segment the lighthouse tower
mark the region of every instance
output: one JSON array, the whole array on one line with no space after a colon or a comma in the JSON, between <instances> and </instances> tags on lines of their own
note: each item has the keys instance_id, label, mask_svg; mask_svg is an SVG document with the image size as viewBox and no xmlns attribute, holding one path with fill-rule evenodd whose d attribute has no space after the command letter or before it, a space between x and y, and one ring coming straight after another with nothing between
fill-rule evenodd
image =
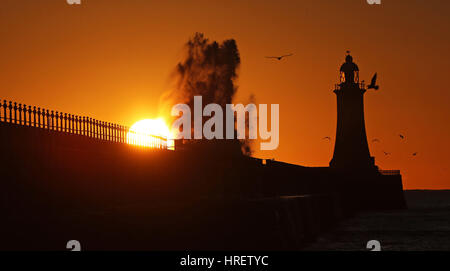
<instances>
[{"instance_id":1,"label":"lighthouse tower","mask_svg":"<svg viewBox=\"0 0 450 271\"><path fill-rule=\"evenodd\" d=\"M340 83L335 86L334 92L337 97L337 125L335 145L333 157L329 167L342 170L363 171L375 171L377 168L374 163L374 158L370 155L365 128L364 111L364 104L363 100L366 90L364 84L359 82L359 68L353 61L352 55L348 54L340 69Z\"/></svg>"}]
</instances>

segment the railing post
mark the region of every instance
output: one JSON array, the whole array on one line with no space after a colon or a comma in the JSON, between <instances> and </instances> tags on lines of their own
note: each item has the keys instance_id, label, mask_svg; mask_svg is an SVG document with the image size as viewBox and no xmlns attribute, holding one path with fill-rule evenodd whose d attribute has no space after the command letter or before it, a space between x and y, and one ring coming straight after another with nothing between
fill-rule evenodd
<instances>
[{"instance_id":1,"label":"railing post","mask_svg":"<svg viewBox=\"0 0 450 271\"><path fill-rule=\"evenodd\" d=\"M86 117L87 127L87 136L90 137L91 137L91 125L90 118L88 117Z\"/></svg>"},{"instance_id":2,"label":"railing post","mask_svg":"<svg viewBox=\"0 0 450 271\"><path fill-rule=\"evenodd\" d=\"M76 116L74 115L71 116L72 120L72 124L73 128L72 133L75 134L76 134L76 128L77 130L76 125Z\"/></svg>"},{"instance_id":3,"label":"railing post","mask_svg":"<svg viewBox=\"0 0 450 271\"><path fill-rule=\"evenodd\" d=\"M105 140L108 141L109 134L108 133L108 122L104 122L105 129L104 127L105 131Z\"/></svg>"},{"instance_id":4,"label":"railing post","mask_svg":"<svg viewBox=\"0 0 450 271\"><path fill-rule=\"evenodd\" d=\"M54 130L55 125L54 120L55 115L53 109L51 112L51 130Z\"/></svg>"},{"instance_id":5,"label":"railing post","mask_svg":"<svg viewBox=\"0 0 450 271\"><path fill-rule=\"evenodd\" d=\"M38 119L37 117L38 120L38 127L41 128L41 110L39 106L38 109L37 113Z\"/></svg>"},{"instance_id":6,"label":"railing post","mask_svg":"<svg viewBox=\"0 0 450 271\"><path fill-rule=\"evenodd\" d=\"M64 132L68 133L66 132L68 132L67 125L67 113L64 113Z\"/></svg>"},{"instance_id":7,"label":"railing post","mask_svg":"<svg viewBox=\"0 0 450 271\"><path fill-rule=\"evenodd\" d=\"M102 126L103 140L107 140L106 126L106 122L102 121Z\"/></svg>"},{"instance_id":8,"label":"railing post","mask_svg":"<svg viewBox=\"0 0 450 271\"><path fill-rule=\"evenodd\" d=\"M86 117L84 116L83 115L82 120L83 134L81 135L86 136L87 134L87 128Z\"/></svg>"},{"instance_id":9,"label":"railing post","mask_svg":"<svg viewBox=\"0 0 450 271\"><path fill-rule=\"evenodd\" d=\"M42 116L42 128L45 129L45 111L43 108L42 111L40 111L40 113L41 118ZM40 108L39 108L39 110L42 110Z\"/></svg>"},{"instance_id":10,"label":"railing post","mask_svg":"<svg viewBox=\"0 0 450 271\"><path fill-rule=\"evenodd\" d=\"M73 134L73 118L71 114L68 114L69 126L69 133Z\"/></svg>"},{"instance_id":11,"label":"railing post","mask_svg":"<svg viewBox=\"0 0 450 271\"><path fill-rule=\"evenodd\" d=\"M82 118L81 116L77 116L78 124L78 132L77 134L81 135L82 133Z\"/></svg>"},{"instance_id":12,"label":"railing post","mask_svg":"<svg viewBox=\"0 0 450 271\"><path fill-rule=\"evenodd\" d=\"M70 114L68 114L68 126L69 130L68 128L68 133L72 134L73 132L73 128L72 115Z\"/></svg>"},{"instance_id":13,"label":"railing post","mask_svg":"<svg viewBox=\"0 0 450 271\"><path fill-rule=\"evenodd\" d=\"M103 140L103 128L102 121L98 121L99 129L99 139Z\"/></svg>"},{"instance_id":14,"label":"railing post","mask_svg":"<svg viewBox=\"0 0 450 271\"><path fill-rule=\"evenodd\" d=\"M47 110L45 110L46 128L48 130L50 130L50 112L47 108Z\"/></svg>"},{"instance_id":15,"label":"railing post","mask_svg":"<svg viewBox=\"0 0 450 271\"><path fill-rule=\"evenodd\" d=\"M111 141L114 142L115 142L114 134L115 130L114 124L112 123L110 124L111 128Z\"/></svg>"},{"instance_id":16,"label":"railing post","mask_svg":"<svg viewBox=\"0 0 450 271\"><path fill-rule=\"evenodd\" d=\"M114 138L113 141L116 142L117 142L117 125L115 124L113 124L113 134Z\"/></svg>"},{"instance_id":17,"label":"railing post","mask_svg":"<svg viewBox=\"0 0 450 271\"><path fill-rule=\"evenodd\" d=\"M81 133L79 134L84 135L85 131L85 117L80 116L80 127Z\"/></svg>"},{"instance_id":18,"label":"railing post","mask_svg":"<svg viewBox=\"0 0 450 271\"><path fill-rule=\"evenodd\" d=\"M106 122L106 133L107 137L106 140L109 141L110 141L110 123L108 122Z\"/></svg>"},{"instance_id":19,"label":"railing post","mask_svg":"<svg viewBox=\"0 0 450 271\"><path fill-rule=\"evenodd\" d=\"M96 121L93 117L91 120L92 124L92 137L94 138L98 137L96 135Z\"/></svg>"},{"instance_id":20,"label":"railing post","mask_svg":"<svg viewBox=\"0 0 450 271\"><path fill-rule=\"evenodd\" d=\"M73 134L77 134L78 132L77 133L78 129L78 120L77 116L72 116L73 118L73 125L74 127Z\"/></svg>"},{"instance_id":21,"label":"railing post","mask_svg":"<svg viewBox=\"0 0 450 271\"><path fill-rule=\"evenodd\" d=\"M96 120L94 119L92 119L92 133L93 137L92 135L93 138L97 138L97 133L96 128L97 130Z\"/></svg>"},{"instance_id":22,"label":"railing post","mask_svg":"<svg viewBox=\"0 0 450 271\"><path fill-rule=\"evenodd\" d=\"M96 124L97 128L96 127L97 133L97 137L100 141L101 139L101 122L98 120L96 120Z\"/></svg>"},{"instance_id":23,"label":"railing post","mask_svg":"<svg viewBox=\"0 0 450 271\"><path fill-rule=\"evenodd\" d=\"M55 130L58 131L59 121L59 115L58 111L56 111L54 116L56 117L55 124ZM52 119L53 117L53 110L52 112ZM53 119L52 121L52 127L53 125Z\"/></svg>"},{"instance_id":24,"label":"railing post","mask_svg":"<svg viewBox=\"0 0 450 271\"><path fill-rule=\"evenodd\" d=\"M56 120L55 118L56 124L56 131L60 131L61 130L60 119L60 115L58 111L55 112L55 116Z\"/></svg>"},{"instance_id":25,"label":"railing post","mask_svg":"<svg viewBox=\"0 0 450 271\"><path fill-rule=\"evenodd\" d=\"M9 113L9 122L12 123L13 121L12 115L12 111L13 107L12 108L12 103L13 102L9 101L9 107L8 105Z\"/></svg>"},{"instance_id":26,"label":"railing post","mask_svg":"<svg viewBox=\"0 0 450 271\"><path fill-rule=\"evenodd\" d=\"M77 123L78 127L77 130L78 130L77 134L81 135L82 133L82 118L81 116L77 116Z\"/></svg>"},{"instance_id":27,"label":"railing post","mask_svg":"<svg viewBox=\"0 0 450 271\"><path fill-rule=\"evenodd\" d=\"M85 117L85 123L86 121L85 128L86 126L85 136L89 137L89 118L87 117Z\"/></svg>"},{"instance_id":28,"label":"railing post","mask_svg":"<svg viewBox=\"0 0 450 271\"><path fill-rule=\"evenodd\" d=\"M55 115L56 121L56 131L62 131L62 124L61 124L62 122L60 118L60 112L56 111Z\"/></svg>"},{"instance_id":29,"label":"railing post","mask_svg":"<svg viewBox=\"0 0 450 271\"><path fill-rule=\"evenodd\" d=\"M44 123L45 121L44 128L46 128L48 131L50 128L50 124L49 126L50 120L50 114L48 109L46 110L43 109L43 114L45 117Z\"/></svg>"},{"instance_id":30,"label":"railing post","mask_svg":"<svg viewBox=\"0 0 450 271\"><path fill-rule=\"evenodd\" d=\"M23 122L24 126L27 126L27 119L26 114L27 116L27 107L25 103L23 106Z\"/></svg>"},{"instance_id":31,"label":"railing post","mask_svg":"<svg viewBox=\"0 0 450 271\"><path fill-rule=\"evenodd\" d=\"M57 113L57 116L56 114L58 124L57 124L59 128L58 130L61 132L63 132L63 114L64 113L61 112Z\"/></svg>"},{"instance_id":32,"label":"railing post","mask_svg":"<svg viewBox=\"0 0 450 271\"><path fill-rule=\"evenodd\" d=\"M3 116L3 120L5 123L7 119L6 116L6 101L5 99L2 105L3 107L3 114L4 112ZM0 102L1 104L1 99Z\"/></svg>"},{"instance_id":33,"label":"railing post","mask_svg":"<svg viewBox=\"0 0 450 271\"><path fill-rule=\"evenodd\" d=\"M21 125L22 125L22 104L19 103L18 109L19 113L18 124Z\"/></svg>"},{"instance_id":34,"label":"railing post","mask_svg":"<svg viewBox=\"0 0 450 271\"><path fill-rule=\"evenodd\" d=\"M50 113L48 109L45 110L45 115L46 129L49 130L50 130Z\"/></svg>"},{"instance_id":35,"label":"railing post","mask_svg":"<svg viewBox=\"0 0 450 271\"><path fill-rule=\"evenodd\" d=\"M31 115L32 117L32 111L31 106L28 106L28 115L29 119L28 117L29 125L27 126L32 126L32 120Z\"/></svg>"},{"instance_id":36,"label":"railing post","mask_svg":"<svg viewBox=\"0 0 450 271\"><path fill-rule=\"evenodd\" d=\"M33 117L33 126L36 127L36 106L33 106L33 111L32 109ZM31 115L30 117L30 123L31 121ZM31 106L30 109L31 111Z\"/></svg>"},{"instance_id":37,"label":"railing post","mask_svg":"<svg viewBox=\"0 0 450 271\"><path fill-rule=\"evenodd\" d=\"M80 116L77 117L78 121L78 134L81 135L82 135L82 117Z\"/></svg>"},{"instance_id":38,"label":"railing post","mask_svg":"<svg viewBox=\"0 0 450 271\"><path fill-rule=\"evenodd\" d=\"M17 109L17 104L18 103L14 102L14 123L17 124L17 111L18 107Z\"/></svg>"},{"instance_id":39,"label":"railing post","mask_svg":"<svg viewBox=\"0 0 450 271\"><path fill-rule=\"evenodd\" d=\"M89 118L89 135L91 138L94 137L93 132L93 119L91 118Z\"/></svg>"},{"instance_id":40,"label":"railing post","mask_svg":"<svg viewBox=\"0 0 450 271\"><path fill-rule=\"evenodd\" d=\"M105 125L102 120L101 122L100 120L100 138L103 140L105 140Z\"/></svg>"},{"instance_id":41,"label":"railing post","mask_svg":"<svg viewBox=\"0 0 450 271\"><path fill-rule=\"evenodd\" d=\"M59 115L60 126L58 127L60 127L60 131L63 132L64 131L63 128L63 117L64 119L63 114L61 111Z\"/></svg>"},{"instance_id":42,"label":"railing post","mask_svg":"<svg viewBox=\"0 0 450 271\"><path fill-rule=\"evenodd\" d=\"M96 138L97 138L97 124L96 119L92 119L92 127L93 137Z\"/></svg>"},{"instance_id":43,"label":"railing post","mask_svg":"<svg viewBox=\"0 0 450 271\"><path fill-rule=\"evenodd\" d=\"M89 136L94 137L94 120L91 118L89 118L89 131L91 131L91 135Z\"/></svg>"},{"instance_id":44,"label":"railing post","mask_svg":"<svg viewBox=\"0 0 450 271\"><path fill-rule=\"evenodd\" d=\"M47 110L43 109L43 125L45 129L49 130L50 124L49 126L50 121L50 117L49 110Z\"/></svg>"},{"instance_id":45,"label":"railing post","mask_svg":"<svg viewBox=\"0 0 450 271\"><path fill-rule=\"evenodd\" d=\"M99 125L99 139L103 140L103 125L102 121L98 121Z\"/></svg>"},{"instance_id":46,"label":"railing post","mask_svg":"<svg viewBox=\"0 0 450 271\"><path fill-rule=\"evenodd\" d=\"M3 117L4 122L7 122L7 116L6 112L7 113L6 111L7 107L6 100L4 100L3 103L3 114L4 112ZM1 104L1 99L0 102Z\"/></svg>"},{"instance_id":47,"label":"railing post","mask_svg":"<svg viewBox=\"0 0 450 271\"><path fill-rule=\"evenodd\" d=\"M80 126L79 117L77 116L75 116L76 130L76 134L79 134L80 132Z\"/></svg>"},{"instance_id":48,"label":"railing post","mask_svg":"<svg viewBox=\"0 0 450 271\"><path fill-rule=\"evenodd\" d=\"M86 136L87 134L87 129L86 131L87 126L86 123L87 125L86 121L86 117L84 115L83 117L83 135Z\"/></svg>"}]
</instances>

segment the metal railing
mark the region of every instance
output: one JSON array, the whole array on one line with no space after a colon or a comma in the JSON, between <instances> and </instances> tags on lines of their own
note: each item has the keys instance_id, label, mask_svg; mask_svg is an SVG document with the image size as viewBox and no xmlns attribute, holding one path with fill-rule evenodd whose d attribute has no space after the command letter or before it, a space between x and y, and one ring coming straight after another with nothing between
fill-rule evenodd
<instances>
[{"instance_id":1,"label":"metal railing","mask_svg":"<svg viewBox=\"0 0 450 271\"><path fill-rule=\"evenodd\" d=\"M365 89L365 82L361 81L363 82L355 83L356 84L358 85L360 89ZM342 87L343 86L342 83L340 84L335 84L334 86L334 90L340 90Z\"/></svg>"},{"instance_id":2,"label":"metal railing","mask_svg":"<svg viewBox=\"0 0 450 271\"><path fill-rule=\"evenodd\" d=\"M129 127L125 126L98 120L85 116L80 116L46 109L34 106L29 106L20 103L4 100L2 104L0 99L0 123L7 123L20 126L32 127L62 133L82 136L110 142L123 143L152 148L167 149L167 139L162 137L130 131Z\"/></svg>"}]
</instances>

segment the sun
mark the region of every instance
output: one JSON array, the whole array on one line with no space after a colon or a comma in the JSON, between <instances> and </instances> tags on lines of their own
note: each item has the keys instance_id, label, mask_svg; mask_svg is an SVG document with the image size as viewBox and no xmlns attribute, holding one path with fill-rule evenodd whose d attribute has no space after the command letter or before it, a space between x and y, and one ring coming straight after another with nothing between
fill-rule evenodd
<instances>
[{"instance_id":1,"label":"sun","mask_svg":"<svg viewBox=\"0 0 450 271\"><path fill-rule=\"evenodd\" d=\"M137 122L131 126L127 134L127 143L130 144L144 147L157 148L164 148L173 149L173 142L170 130L162 117L157 119L144 119Z\"/></svg>"}]
</instances>

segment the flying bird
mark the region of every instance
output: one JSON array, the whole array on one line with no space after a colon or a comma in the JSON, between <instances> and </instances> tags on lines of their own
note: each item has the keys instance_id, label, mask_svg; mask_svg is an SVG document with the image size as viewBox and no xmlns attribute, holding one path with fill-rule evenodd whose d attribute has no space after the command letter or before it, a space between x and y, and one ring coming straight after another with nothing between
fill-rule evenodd
<instances>
[{"instance_id":1,"label":"flying bird","mask_svg":"<svg viewBox=\"0 0 450 271\"><path fill-rule=\"evenodd\" d=\"M368 89L373 89L378 90L379 88L378 84L377 86L376 83L377 77L377 73L375 73L371 80L371 82L369 86L368 85Z\"/></svg>"},{"instance_id":2,"label":"flying bird","mask_svg":"<svg viewBox=\"0 0 450 271\"><path fill-rule=\"evenodd\" d=\"M331 138L328 136L324 137L323 139L329 140L330 142Z\"/></svg>"},{"instance_id":3,"label":"flying bird","mask_svg":"<svg viewBox=\"0 0 450 271\"><path fill-rule=\"evenodd\" d=\"M405 136L401 134L399 134L399 136L401 139L405 139Z\"/></svg>"},{"instance_id":4,"label":"flying bird","mask_svg":"<svg viewBox=\"0 0 450 271\"><path fill-rule=\"evenodd\" d=\"M391 153L383 151L384 155L386 155L386 156L391 154Z\"/></svg>"},{"instance_id":5,"label":"flying bird","mask_svg":"<svg viewBox=\"0 0 450 271\"><path fill-rule=\"evenodd\" d=\"M380 142L380 140L376 138L371 141L373 142Z\"/></svg>"},{"instance_id":6,"label":"flying bird","mask_svg":"<svg viewBox=\"0 0 450 271\"><path fill-rule=\"evenodd\" d=\"M279 60L283 59L282 58L291 56L293 55L292 53L290 54L279 56L266 56L266 58L273 58Z\"/></svg>"},{"instance_id":7,"label":"flying bird","mask_svg":"<svg viewBox=\"0 0 450 271\"><path fill-rule=\"evenodd\" d=\"M415 152L411 155L413 156L417 156L418 152Z\"/></svg>"}]
</instances>

